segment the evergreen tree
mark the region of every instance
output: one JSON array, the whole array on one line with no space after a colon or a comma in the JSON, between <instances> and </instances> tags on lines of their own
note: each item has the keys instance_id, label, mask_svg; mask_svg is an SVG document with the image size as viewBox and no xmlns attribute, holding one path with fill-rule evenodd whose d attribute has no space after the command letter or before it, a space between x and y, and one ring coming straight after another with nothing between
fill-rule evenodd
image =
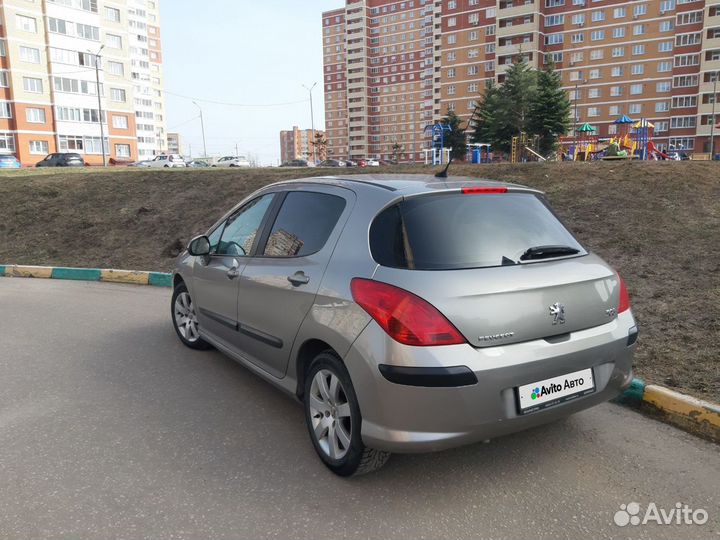
<instances>
[{"instance_id":1,"label":"evergreen tree","mask_svg":"<svg viewBox=\"0 0 720 540\"><path fill-rule=\"evenodd\" d=\"M544 70L537 73L537 89L534 100L529 112L528 130L531 134L540 136L540 153L546 155L555 149L559 136L566 134L570 127L570 114L571 104L567 92L562 89L562 83L560 75L554 68L554 64L550 61Z\"/></svg>"},{"instance_id":2,"label":"evergreen tree","mask_svg":"<svg viewBox=\"0 0 720 540\"><path fill-rule=\"evenodd\" d=\"M500 99L499 88L495 83L493 79L489 79L486 84L485 91L479 99L477 112L474 121L473 129L470 138L473 143L488 143L496 146L497 142L496 131L500 121Z\"/></svg>"},{"instance_id":3,"label":"evergreen tree","mask_svg":"<svg viewBox=\"0 0 720 540\"><path fill-rule=\"evenodd\" d=\"M500 95L500 121L496 131L497 144L501 149L510 150L512 136L518 136L522 132L529 132L530 110L536 95L536 72L530 68L523 55L516 57L514 62L506 72L504 81L499 91Z\"/></svg>"},{"instance_id":4,"label":"evergreen tree","mask_svg":"<svg viewBox=\"0 0 720 540\"><path fill-rule=\"evenodd\" d=\"M454 160L464 160L467 152L467 142L464 128L460 117L452 110L448 110L447 116L440 121L450 127L450 131L444 131L444 146L447 148L452 148L450 157Z\"/></svg>"}]
</instances>

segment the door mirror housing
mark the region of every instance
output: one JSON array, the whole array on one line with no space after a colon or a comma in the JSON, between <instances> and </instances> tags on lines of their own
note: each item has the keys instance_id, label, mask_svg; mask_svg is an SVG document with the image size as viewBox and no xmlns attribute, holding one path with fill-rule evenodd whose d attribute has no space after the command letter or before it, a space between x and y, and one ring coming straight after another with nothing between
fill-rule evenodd
<instances>
[{"instance_id":1,"label":"door mirror housing","mask_svg":"<svg viewBox=\"0 0 720 540\"><path fill-rule=\"evenodd\" d=\"M202 235L194 238L189 242L187 249L188 253L193 256L208 256L210 253L210 242L207 236Z\"/></svg>"}]
</instances>

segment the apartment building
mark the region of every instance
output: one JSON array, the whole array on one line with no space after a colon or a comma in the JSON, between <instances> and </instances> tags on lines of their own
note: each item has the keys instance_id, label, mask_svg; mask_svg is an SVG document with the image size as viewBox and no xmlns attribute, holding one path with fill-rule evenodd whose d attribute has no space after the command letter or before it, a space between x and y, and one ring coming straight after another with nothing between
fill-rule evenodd
<instances>
[{"instance_id":1,"label":"apartment building","mask_svg":"<svg viewBox=\"0 0 720 540\"><path fill-rule=\"evenodd\" d=\"M359 153L389 158L394 139L406 149L429 144L423 129L450 110L467 119L488 80L502 81L509 65L522 54L532 67L541 68L552 58L577 112L577 122L588 122L597 127L599 137L612 136L619 128L612 122L624 113L634 119L644 118L655 124L655 140L659 147L680 147L699 152L710 152L709 141L713 122L714 79L720 71L720 0L457 0L427 1L348 0L345 9L323 13L326 125L331 151L340 155ZM418 71L393 69L403 55L410 64L410 49L423 64L419 99L409 81L418 76ZM408 103L417 104L421 120L408 130ZM398 86L406 101L392 91ZM412 153L405 153L403 160L413 159Z\"/></svg>"},{"instance_id":2,"label":"apartment building","mask_svg":"<svg viewBox=\"0 0 720 540\"><path fill-rule=\"evenodd\" d=\"M167 132L167 154L183 154L182 147L182 139L181 134L177 133Z\"/></svg>"},{"instance_id":3,"label":"apartment building","mask_svg":"<svg viewBox=\"0 0 720 540\"><path fill-rule=\"evenodd\" d=\"M31 165L50 152L79 152L90 164L102 164L103 145L107 159L133 160L163 151L166 147L157 0L11 0L0 3L0 152L15 154L24 165ZM149 35L158 36L151 43ZM151 100L146 108L144 99Z\"/></svg>"},{"instance_id":4,"label":"apartment building","mask_svg":"<svg viewBox=\"0 0 720 540\"><path fill-rule=\"evenodd\" d=\"M318 145L315 149L312 144L314 140L312 129L301 129L297 126L293 126L292 130L284 130L280 132L281 162L285 162L296 159L303 159L320 162L326 159L328 154L326 147ZM325 137L325 132L319 130L315 130L316 136Z\"/></svg>"}]
</instances>

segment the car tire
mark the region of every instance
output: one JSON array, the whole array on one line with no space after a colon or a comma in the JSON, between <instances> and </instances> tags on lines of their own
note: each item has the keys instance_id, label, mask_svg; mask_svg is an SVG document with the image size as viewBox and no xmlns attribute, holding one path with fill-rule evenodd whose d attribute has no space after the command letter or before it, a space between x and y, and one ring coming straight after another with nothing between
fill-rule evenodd
<instances>
[{"instance_id":1,"label":"car tire","mask_svg":"<svg viewBox=\"0 0 720 540\"><path fill-rule=\"evenodd\" d=\"M314 358L306 371L303 398L307 428L313 445L319 457L328 468L337 475L344 477L369 473L382 467L390 457L390 453L366 447L362 442L361 433L362 418L357 398L348 372L341 360L333 351L324 351Z\"/></svg>"},{"instance_id":2,"label":"car tire","mask_svg":"<svg viewBox=\"0 0 720 540\"><path fill-rule=\"evenodd\" d=\"M199 336L199 325L194 304L185 284L182 280L174 289L171 302L171 319L176 333L183 344L192 349L199 350L204 350L210 348L210 345Z\"/></svg>"}]
</instances>

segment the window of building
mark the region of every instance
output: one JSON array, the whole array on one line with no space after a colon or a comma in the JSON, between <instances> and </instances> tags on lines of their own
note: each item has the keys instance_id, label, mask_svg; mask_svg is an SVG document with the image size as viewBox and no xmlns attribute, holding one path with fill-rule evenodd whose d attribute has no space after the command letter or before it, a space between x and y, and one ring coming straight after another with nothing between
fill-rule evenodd
<instances>
[{"instance_id":1,"label":"window of building","mask_svg":"<svg viewBox=\"0 0 720 540\"><path fill-rule=\"evenodd\" d=\"M645 32L645 25L641 24L636 24L638 25L633 25L633 35L636 36L643 35Z\"/></svg>"},{"instance_id":2,"label":"window of building","mask_svg":"<svg viewBox=\"0 0 720 540\"><path fill-rule=\"evenodd\" d=\"M9 78L8 71L6 70L0 70L0 87L4 87L5 88L9 87Z\"/></svg>"},{"instance_id":3,"label":"window of building","mask_svg":"<svg viewBox=\"0 0 720 540\"><path fill-rule=\"evenodd\" d=\"M697 75L685 75L681 76L677 76L673 77L673 87L688 87L697 86L699 79Z\"/></svg>"},{"instance_id":4,"label":"window of building","mask_svg":"<svg viewBox=\"0 0 720 540\"><path fill-rule=\"evenodd\" d=\"M554 15L546 16L545 19L545 27L561 25L564 24L564 15L560 14L561 15Z\"/></svg>"},{"instance_id":5,"label":"window of building","mask_svg":"<svg viewBox=\"0 0 720 540\"><path fill-rule=\"evenodd\" d=\"M115 144L115 153L116 157L121 158L129 158L131 154L130 145L128 144Z\"/></svg>"},{"instance_id":6,"label":"window of building","mask_svg":"<svg viewBox=\"0 0 720 540\"><path fill-rule=\"evenodd\" d=\"M661 32L667 32L672 31L674 27L673 23L674 22L670 20L660 21L659 30Z\"/></svg>"},{"instance_id":7,"label":"window of building","mask_svg":"<svg viewBox=\"0 0 720 540\"><path fill-rule=\"evenodd\" d=\"M671 83L667 81L664 81L656 83L656 92L659 93L665 93L670 92L671 88Z\"/></svg>"},{"instance_id":8,"label":"window of building","mask_svg":"<svg viewBox=\"0 0 720 540\"><path fill-rule=\"evenodd\" d=\"M679 67L694 66L699 64L699 54L688 54L686 55L678 55L674 57L674 66ZM720 53L717 58L709 58L712 60L720 59Z\"/></svg>"},{"instance_id":9,"label":"window of building","mask_svg":"<svg viewBox=\"0 0 720 540\"><path fill-rule=\"evenodd\" d=\"M677 96L672 98L672 108L684 108L693 107L697 106L697 96Z\"/></svg>"},{"instance_id":10,"label":"window of building","mask_svg":"<svg viewBox=\"0 0 720 540\"><path fill-rule=\"evenodd\" d=\"M634 17L638 17L647 13L647 6L646 2L641 4L636 4L634 7L633 12Z\"/></svg>"},{"instance_id":11,"label":"window of building","mask_svg":"<svg viewBox=\"0 0 720 540\"><path fill-rule=\"evenodd\" d=\"M601 76L601 70L599 69L591 69L589 72L589 79L599 79Z\"/></svg>"},{"instance_id":12,"label":"window of building","mask_svg":"<svg viewBox=\"0 0 720 540\"><path fill-rule=\"evenodd\" d=\"M672 62L670 61L659 61L657 65L657 71L660 72L667 72L672 71Z\"/></svg>"},{"instance_id":13,"label":"window of building","mask_svg":"<svg viewBox=\"0 0 720 540\"><path fill-rule=\"evenodd\" d=\"M0 151L4 151L13 152L15 151L15 141L13 133L4 133L0 132Z\"/></svg>"},{"instance_id":14,"label":"window of building","mask_svg":"<svg viewBox=\"0 0 720 540\"><path fill-rule=\"evenodd\" d=\"M577 25L583 25L585 21L585 17L584 13L576 13L578 14L573 14L572 19L572 24Z\"/></svg>"},{"instance_id":15,"label":"window of building","mask_svg":"<svg viewBox=\"0 0 720 540\"><path fill-rule=\"evenodd\" d=\"M642 94L643 90L643 84L634 84L630 86L630 93L631 95L635 95Z\"/></svg>"},{"instance_id":16,"label":"window of building","mask_svg":"<svg viewBox=\"0 0 720 540\"><path fill-rule=\"evenodd\" d=\"M640 75L644 74L644 64L633 64L631 68L631 74L634 75Z\"/></svg>"},{"instance_id":17,"label":"window of building","mask_svg":"<svg viewBox=\"0 0 720 540\"><path fill-rule=\"evenodd\" d=\"M117 102L126 102L126 93L124 89L112 88L110 90L110 96L112 101Z\"/></svg>"},{"instance_id":18,"label":"window of building","mask_svg":"<svg viewBox=\"0 0 720 540\"><path fill-rule=\"evenodd\" d=\"M625 36L625 27L615 27L613 30L613 38L617 39L626 37Z\"/></svg>"},{"instance_id":19,"label":"window of building","mask_svg":"<svg viewBox=\"0 0 720 540\"><path fill-rule=\"evenodd\" d=\"M49 145L47 141L31 140L29 143L29 150L30 154L43 155L47 155L49 152Z\"/></svg>"},{"instance_id":20,"label":"window of building","mask_svg":"<svg viewBox=\"0 0 720 540\"><path fill-rule=\"evenodd\" d=\"M120 22L120 10L115 8L110 7L106 7L105 10L105 18L108 20L115 22Z\"/></svg>"},{"instance_id":21,"label":"window of building","mask_svg":"<svg viewBox=\"0 0 720 540\"><path fill-rule=\"evenodd\" d=\"M605 32L606 31L602 30L591 31L591 41L597 41L604 40L605 38Z\"/></svg>"},{"instance_id":22,"label":"window of building","mask_svg":"<svg viewBox=\"0 0 720 540\"><path fill-rule=\"evenodd\" d=\"M576 33L571 35L571 42L574 43L582 43L584 40L584 33Z\"/></svg>"},{"instance_id":23,"label":"window of building","mask_svg":"<svg viewBox=\"0 0 720 540\"><path fill-rule=\"evenodd\" d=\"M127 116L119 115L112 115L112 124L114 128L119 129L128 129L128 120Z\"/></svg>"},{"instance_id":24,"label":"window of building","mask_svg":"<svg viewBox=\"0 0 720 540\"><path fill-rule=\"evenodd\" d=\"M30 17L17 14L16 17L16 25L17 29L24 31L33 33L37 33L37 23L35 18Z\"/></svg>"},{"instance_id":25,"label":"window of building","mask_svg":"<svg viewBox=\"0 0 720 540\"><path fill-rule=\"evenodd\" d=\"M623 66L613 66L611 69L611 76L614 77L620 77L624 74L624 70Z\"/></svg>"},{"instance_id":26,"label":"window of building","mask_svg":"<svg viewBox=\"0 0 720 540\"><path fill-rule=\"evenodd\" d=\"M560 44L564 42L564 34L547 34L545 37L545 44L547 45L551 45Z\"/></svg>"},{"instance_id":27,"label":"window of building","mask_svg":"<svg viewBox=\"0 0 720 540\"><path fill-rule=\"evenodd\" d=\"M701 41L701 33L693 33L679 34L675 36L675 45L679 47L683 46L687 46L699 44Z\"/></svg>"},{"instance_id":28,"label":"window of building","mask_svg":"<svg viewBox=\"0 0 720 540\"><path fill-rule=\"evenodd\" d=\"M590 53L590 59L593 60L598 60L603 59L604 55L604 50L602 49L592 49Z\"/></svg>"},{"instance_id":29,"label":"window of building","mask_svg":"<svg viewBox=\"0 0 720 540\"><path fill-rule=\"evenodd\" d=\"M455 85L449 85L447 88L447 94L450 95L455 95L456 91L456 89Z\"/></svg>"},{"instance_id":30,"label":"window of building","mask_svg":"<svg viewBox=\"0 0 720 540\"><path fill-rule=\"evenodd\" d=\"M26 119L28 123L46 123L46 117L45 110L41 108L26 108Z\"/></svg>"},{"instance_id":31,"label":"window of building","mask_svg":"<svg viewBox=\"0 0 720 540\"><path fill-rule=\"evenodd\" d=\"M122 62L107 61L107 68L108 72L114 75L123 76L124 74L124 66Z\"/></svg>"},{"instance_id":32,"label":"window of building","mask_svg":"<svg viewBox=\"0 0 720 540\"><path fill-rule=\"evenodd\" d=\"M122 49L122 36L106 33L105 36L105 43L107 47L115 49Z\"/></svg>"},{"instance_id":33,"label":"window of building","mask_svg":"<svg viewBox=\"0 0 720 540\"><path fill-rule=\"evenodd\" d=\"M20 57L21 61L38 64L40 63L40 49L24 46L19 46Z\"/></svg>"},{"instance_id":34,"label":"window of building","mask_svg":"<svg viewBox=\"0 0 720 540\"><path fill-rule=\"evenodd\" d=\"M680 117L671 117L670 127L674 129L681 128L696 128L696 116L682 116Z\"/></svg>"},{"instance_id":35,"label":"window of building","mask_svg":"<svg viewBox=\"0 0 720 540\"><path fill-rule=\"evenodd\" d=\"M27 77L23 77L23 88L26 92L37 93L43 93L43 88L42 79L38 78Z\"/></svg>"},{"instance_id":36,"label":"window of building","mask_svg":"<svg viewBox=\"0 0 720 540\"><path fill-rule=\"evenodd\" d=\"M666 112L670 110L669 103L666 101L662 101L660 102L656 102L655 105L655 112Z\"/></svg>"},{"instance_id":37,"label":"window of building","mask_svg":"<svg viewBox=\"0 0 720 540\"><path fill-rule=\"evenodd\" d=\"M654 125L655 125L654 133L660 133L667 132L669 128L669 121L655 121Z\"/></svg>"},{"instance_id":38,"label":"window of building","mask_svg":"<svg viewBox=\"0 0 720 540\"><path fill-rule=\"evenodd\" d=\"M613 97L618 97L622 95L622 86L611 86L610 89L610 95Z\"/></svg>"},{"instance_id":39,"label":"window of building","mask_svg":"<svg viewBox=\"0 0 720 540\"><path fill-rule=\"evenodd\" d=\"M598 98L601 96L600 89L596 87L594 88L590 88L588 92L588 98L593 99Z\"/></svg>"},{"instance_id":40,"label":"window of building","mask_svg":"<svg viewBox=\"0 0 720 540\"><path fill-rule=\"evenodd\" d=\"M622 18L626 17L626 8L624 7L618 7L613 10L613 16L615 19Z\"/></svg>"},{"instance_id":41,"label":"window of building","mask_svg":"<svg viewBox=\"0 0 720 540\"><path fill-rule=\"evenodd\" d=\"M631 103L629 106L629 114L640 114L642 110L642 105L638 103Z\"/></svg>"},{"instance_id":42,"label":"window of building","mask_svg":"<svg viewBox=\"0 0 720 540\"><path fill-rule=\"evenodd\" d=\"M690 137L670 137L668 143L669 141L669 148L672 150L692 150L694 147L694 138Z\"/></svg>"},{"instance_id":43,"label":"window of building","mask_svg":"<svg viewBox=\"0 0 720 540\"><path fill-rule=\"evenodd\" d=\"M693 24L697 23L702 22L703 18L703 13L702 9L697 11L692 11L688 12L680 13L676 15L676 24L677 26Z\"/></svg>"},{"instance_id":44,"label":"window of building","mask_svg":"<svg viewBox=\"0 0 720 540\"><path fill-rule=\"evenodd\" d=\"M669 52L673 50L673 42L671 41L666 41L658 43L658 51L661 52Z\"/></svg>"},{"instance_id":45,"label":"window of building","mask_svg":"<svg viewBox=\"0 0 720 540\"><path fill-rule=\"evenodd\" d=\"M455 68L448 68L447 73L447 77L450 78L454 78L456 74L456 72Z\"/></svg>"},{"instance_id":46,"label":"window of building","mask_svg":"<svg viewBox=\"0 0 720 540\"><path fill-rule=\"evenodd\" d=\"M604 21L605 19L605 14L604 10L596 10L591 13L591 19L593 22L597 22Z\"/></svg>"},{"instance_id":47,"label":"window of building","mask_svg":"<svg viewBox=\"0 0 720 540\"><path fill-rule=\"evenodd\" d=\"M632 55L641 55L645 54L645 45L643 44L637 44L632 47Z\"/></svg>"},{"instance_id":48,"label":"window of building","mask_svg":"<svg viewBox=\"0 0 720 540\"><path fill-rule=\"evenodd\" d=\"M614 47L612 50L612 57L620 57L624 56L624 47Z\"/></svg>"},{"instance_id":49,"label":"window of building","mask_svg":"<svg viewBox=\"0 0 720 540\"><path fill-rule=\"evenodd\" d=\"M595 117L599 116L599 108L597 107L588 107L587 111L588 117Z\"/></svg>"}]
</instances>

